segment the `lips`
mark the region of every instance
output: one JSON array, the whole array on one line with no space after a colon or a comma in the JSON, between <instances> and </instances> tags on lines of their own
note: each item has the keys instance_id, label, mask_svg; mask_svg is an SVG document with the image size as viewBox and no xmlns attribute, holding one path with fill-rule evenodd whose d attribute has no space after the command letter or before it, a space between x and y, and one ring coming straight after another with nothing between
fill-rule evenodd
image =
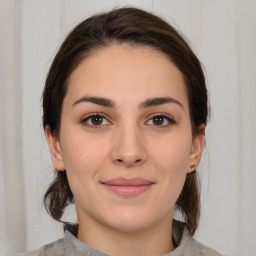
<instances>
[{"instance_id":1,"label":"lips","mask_svg":"<svg viewBox=\"0 0 256 256\"><path fill-rule=\"evenodd\" d=\"M154 184L154 182L140 178L129 179L123 178L114 178L116 179L111 179L100 183L103 185L112 192L113 192L118 195L125 197L132 197L137 196L149 190Z\"/></svg>"}]
</instances>

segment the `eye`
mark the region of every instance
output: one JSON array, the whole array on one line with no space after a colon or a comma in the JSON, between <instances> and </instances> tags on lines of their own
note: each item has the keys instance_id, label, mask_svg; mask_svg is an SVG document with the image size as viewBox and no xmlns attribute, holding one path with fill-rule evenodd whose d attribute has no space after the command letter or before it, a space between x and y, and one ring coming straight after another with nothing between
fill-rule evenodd
<instances>
[{"instance_id":1,"label":"eye","mask_svg":"<svg viewBox=\"0 0 256 256\"><path fill-rule=\"evenodd\" d=\"M92 114L92 115L85 117L82 121L82 123L88 126L97 128L105 125L109 125L110 123L103 115L97 114Z\"/></svg>"},{"instance_id":2,"label":"eye","mask_svg":"<svg viewBox=\"0 0 256 256\"><path fill-rule=\"evenodd\" d=\"M171 124L174 124L175 122L171 117L161 114L157 115L156 115L152 117L151 117L147 123L149 125L157 126L161 126L165 127Z\"/></svg>"}]
</instances>

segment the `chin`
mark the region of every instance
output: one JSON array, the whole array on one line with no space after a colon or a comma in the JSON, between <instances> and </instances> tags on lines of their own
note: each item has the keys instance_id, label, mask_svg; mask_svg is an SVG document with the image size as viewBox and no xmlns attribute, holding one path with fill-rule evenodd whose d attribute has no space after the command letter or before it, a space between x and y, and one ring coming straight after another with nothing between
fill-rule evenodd
<instances>
[{"instance_id":1,"label":"chin","mask_svg":"<svg viewBox=\"0 0 256 256\"><path fill-rule=\"evenodd\" d=\"M133 233L143 231L143 230L148 229L146 228L151 225L147 225L147 223L135 223L133 219L132 221L124 223L114 223L110 226L115 230L120 232L129 233Z\"/></svg>"},{"instance_id":2,"label":"chin","mask_svg":"<svg viewBox=\"0 0 256 256\"><path fill-rule=\"evenodd\" d=\"M139 232L146 229L152 225L153 223L152 218L150 222L149 217L150 217L148 213L145 215L146 214L141 214L137 212L130 212L126 211L125 213L113 214L112 212L110 219L109 218L110 221L105 220L105 223L110 227L115 230L123 232Z\"/></svg>"}]
</instances>

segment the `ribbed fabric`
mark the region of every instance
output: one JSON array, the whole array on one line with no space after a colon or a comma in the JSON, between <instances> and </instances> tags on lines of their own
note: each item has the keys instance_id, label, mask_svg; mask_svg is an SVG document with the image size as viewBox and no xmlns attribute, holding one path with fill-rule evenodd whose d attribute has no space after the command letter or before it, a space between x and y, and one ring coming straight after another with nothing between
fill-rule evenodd
<instances>
[{"instance_id":1,"label":"ribbed fabric","mask_svg":"<svg viewBox=\"0 0 256 256\"><path fill-rule=\"evenodd\" d=\"M36 251L19 254L16 254L16 256L110 256L96 249L91 247L77 239L73 234L66 229L64 238L58 240L42 247ZM220 254L213 250L199 243L195 240L189 236L187 230L184 230L182 239L180 244L173 252L168 253L161 256L221 256Z\"/></svg>"}]
</instances>

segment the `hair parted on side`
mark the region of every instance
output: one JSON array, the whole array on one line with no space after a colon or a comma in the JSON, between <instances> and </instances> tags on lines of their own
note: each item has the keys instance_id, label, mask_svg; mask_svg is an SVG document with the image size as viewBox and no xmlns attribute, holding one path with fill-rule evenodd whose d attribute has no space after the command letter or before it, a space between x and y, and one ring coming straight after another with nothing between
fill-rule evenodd
<instances>
[{"instance_id":1,"label":"hair parted on side","mask_svg":"<svg viewBox=\"0 0 256 256\"><path fill-rule=\"evenodd\" d=\"M59 136L62 105L67 89L70 75L84 58L97 48L108 47L116 43L121 44L148 46L166 55L177 67L183 75L186 86L189 104L192 129L193 136L199 132L199 125L207 123L208 113L208 100L204 74L200 62L182 36L170 25L159 17L140 9L127 7L115 9L105 13L95 15L85 20L75 27L65 39L53 61L46 79L45 85L42 97L43 101L43 124L44 128L49 125L52 133L56 136ZM195 171L187 175L183 189L176 203L176 208L183 214L185 222L184 224L173 222L173 241L175 245L178 245L181 239L184 226L188 229L190 235L193 236L197 228L200 215L200 195L197 172ZM66 172L56 170L56 177L48 189L44 196L44 203L47 211L55 220L60 221L66 206L74 201L74 198L68 182Z\"/></svg>"}]
</instances>

